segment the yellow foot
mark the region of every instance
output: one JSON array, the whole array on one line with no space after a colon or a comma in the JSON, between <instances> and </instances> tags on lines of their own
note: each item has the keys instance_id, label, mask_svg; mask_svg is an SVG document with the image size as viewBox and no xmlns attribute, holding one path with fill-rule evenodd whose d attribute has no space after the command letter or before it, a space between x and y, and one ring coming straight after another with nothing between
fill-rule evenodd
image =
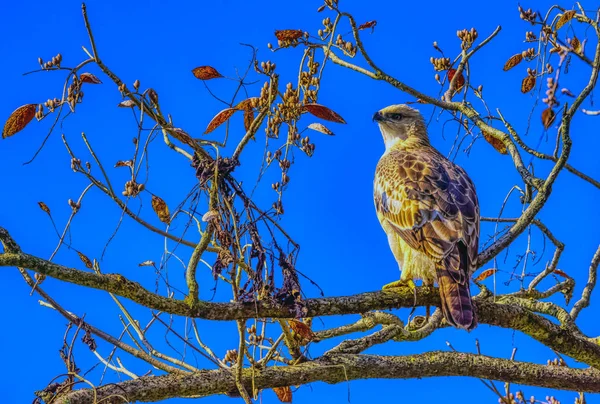
<instances>
[{"instance_id":1,"label":"yellow foot","mask_svg":"<svg viewBox=\"0 0 600 404\"><path fill-rule=\"evenodd\" d=\"M416 290L416 286L413 280L409 280L400 280L392 282L383 286L382 289L385 290L397 288L406 287L410 288L410 290L414 291Z\"/></svg>"}]
</instances>

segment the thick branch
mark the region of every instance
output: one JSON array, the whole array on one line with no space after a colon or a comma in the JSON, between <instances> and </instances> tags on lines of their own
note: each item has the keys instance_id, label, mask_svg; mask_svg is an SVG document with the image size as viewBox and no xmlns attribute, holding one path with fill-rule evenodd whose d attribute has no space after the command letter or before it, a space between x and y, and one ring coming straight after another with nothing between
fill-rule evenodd
<instances>
[{"instance_id":1,"label":"thick branch","mask_svg":"<svg viewBox=\"0 0 600 404\"><path fill-rule=\"evenodd\" d=\"M295 385L321 381L328 383L346 382L350 380L383 378L390 379L405 379L446 376L465 376L558 389L588 392L600 392L600 375L597 371L576 369L558 366L548 366L488 357L480 355L449 352L430 352L422 354L396 357L388 356L342 354L324 357L295 366L285 367L270 367L262 371L245 369L243 373L243 381L247 389L262 389ZM157 401L177 396L204 396L236 392L234 376L227 370L211 370L184 376L150 376L97 388L95 392L89 389L76 391L64 396L60 402L74 404L91 402L95 394L98 401L114 395L122 396L131 402L140 401L144 402Z\"/></svg>"}]
</instances>

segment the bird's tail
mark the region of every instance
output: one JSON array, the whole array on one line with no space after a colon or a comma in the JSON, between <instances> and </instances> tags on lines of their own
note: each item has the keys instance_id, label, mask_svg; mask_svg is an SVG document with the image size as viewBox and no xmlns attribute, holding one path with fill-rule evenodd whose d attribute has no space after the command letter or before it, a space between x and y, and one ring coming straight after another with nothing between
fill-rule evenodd
<instances>
[{"instance_id":1,"label":"bird's tail","mask_svg":"<svg viewBox=\"0 0 600 404\"><path fill-rule=\"evenodd\" d=\"M477 326L477 320L470 292L468 264L468 259L466 255L466 251L460 251L462 246L456 245L456 250L447 257L436 269L440 294L442 311L448 323L456 327L471 330Z\"/></svg>"}]
</instances>

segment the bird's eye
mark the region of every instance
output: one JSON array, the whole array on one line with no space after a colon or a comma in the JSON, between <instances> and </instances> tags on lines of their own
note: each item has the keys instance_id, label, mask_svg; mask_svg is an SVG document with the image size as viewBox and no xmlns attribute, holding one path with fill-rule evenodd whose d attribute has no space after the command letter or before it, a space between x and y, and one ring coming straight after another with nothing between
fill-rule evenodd
<instances>
[{"instance_id":1,"label":"bird's eye","mask_svg":"<svg viewBox=\"0 0 600 404\"><path fill-rule=\"evenodd\" d=\"M392 113L389 115L392 120L394 120L398 121L402 119L403 117L404 116L400 113Z\"/></svg>"}]
</instances>

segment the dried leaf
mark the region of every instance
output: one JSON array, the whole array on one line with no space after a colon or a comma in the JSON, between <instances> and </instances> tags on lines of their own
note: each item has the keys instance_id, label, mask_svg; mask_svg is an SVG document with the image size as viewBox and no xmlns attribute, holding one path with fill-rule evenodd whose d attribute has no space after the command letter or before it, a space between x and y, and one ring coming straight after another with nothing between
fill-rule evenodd
<instances>
[{"instance_id":1,"label":"dried leaf","mask_svg":"<svg viewBox=\"0 0 600 404\"><path fill-rule=\"evenodd\" d=\"M496 268L493 268L485 270L478 275L478 276L473 280L477 282L482 281L491 276L497 272L497 270Z\"/></svg>"},{"instance_id":2,"label":"dried leaf","mask_svg":"<svg viewBox=\"0 0 600 404\"><path fill-rule=\"evenodd\" d=\"M205 213L202 217L202 221L204 222L208 222L217 219L219 215L217 211L215 210L209 210L209 211Z\"/></svg>"},{"instance_id":3,"label":"dried leaf","mask_svg":"<svg viewBox=\"0 0 600 404\"><path fill-rule=\"evenodd\" d=\"M114 167L116 168L119 167L131 167L133 166L133 162L132 160L129 160L125 161L117 161L117 162Z\"/></svg>"},{"instance_id":4,"label":"dried leaf","mask_svg":"<svg viewBox=\"0 0 600 404\"><path fill-rule=\"evenodd\" d=\"M247 109L245 110L244 111L244 127L246 132L248 131L250 127L254 120L254 113L252 109Z\"/></svg>"},{"instance_id":5,"label":"dried leaf","mask_svg":"<svg viewBox=\"0 0 600 404\"><path fill-rule=\"evenodd\" d=\"M200 79L201 80L208 80L216 78L220 78L223 77L216 69L210 66L200 66L193 69L192 72L196 78Z\"/></svg>"},{"instance_id":6,"label":"dried leaf","mask_svg":"<svg viewBox=\"0 0 600 404\"><path fill-rule=\"evenodd\" d=\"M545 129L548 129L553 123L556 117L556 115L553 109L551 108L546 108L542 113L542 117L541 115L543 125Z\"/></svg>"},{"instance_id":7,"label":"dried leaf","mask_svg":"<svg viewBox=\"0 0 600 404\"><path fill-rule=\"evenodd\" d=\"M26 104L16 109L9 117L4 126L2 134L2 138L6 138L12 136L23 129L35 116L37 105L35 104Z\"/></svg>"},{"instance_id":8,"label":"dried leaf","mask_svg":"<svg viewBox=\"0 0 600 404\"><path fill-rule=\"evenodd\" d=\"M571 41L571 46L574 52L578 54L580 54L582 51L582 45L578 38L574 36Z\"/></svg>"},{"instance_id":9,"label":"dried leaf","mask_svg":"<svg viewBox=\"0 0 600 404\"><path fill-rule=\"evenodd\" d=\"M325 9L325 5L324 4L320 6L317 10L317 12L321 12Z\"/></svg>"},{"instance_id":10,"label":"dried leaf","mask_svg":"<svg viewBox=\"0 0 600 404\"><path fill-rule=\"evenodd\" d=\"M126 108L130 107L134 107L135 106L135 102L133 100L129 99L127 99L118 104L118 107Z\"/></svg>"},{"instance_id":11,"label":"dried leaf","mask_svg":"<svg viewBox=\"0 0 600 404\"><path fill-rule=\"evenodd\" d=\"M292 401L292 392L290 386L285 386L287 387L279 387L273 388L273 390L276 394L280 402L287 403L291 403Z\"/></svg>"},{"instance_id":12,"label":"dried leaf","mask_svg":"<svg viewBox=\"0 0 600 404\"><path fill-rule=\"evenodd\" d=\"M507 149L505 145L500 140L496 138L486 131L483 131L483 135L486 141L494 147L499 153L504 154L508 154Z\"/></svg>"},{"instance_id":13,"label":"dried leaf","mask_svg":"<svg viewBox=\"0 0 600 404\"><path fill-rule=\"evenodd\" d=\"M152 199L152 206L158 217L161 222L166 223L170 223L170 213L167 205L165 201L161 198L153 194Z\"/></svg>"},{"instance_id":14,"label":"dried leaf","mask_svg":"<svg viewBox=\"0 0 600 404\"><path fill-rule=\"evenodd\" d=\"M346 121L338 114L332 110L322 105L318 104L305 104L303 107L304 110L319 118L330 121L340 123L346 123Z\"/></svg>"},{"instance_id":15,"label":"dried leaf","mask_svg":"<svg viewBox=\"0 0 600 404\"><path fill-rule=\"evenodd\" d=\"M554 269L553 272L554 273L565 278L571 279L572 277L567 274L563 271L559 269Z\"/></svg>"},{"instance_id":16,"label":"dried leaf","mask_svg":"<svg viewBox=\"0 0 600 404\"><path fill-rule=\"evenodd\" d=\"M85 265L88 269L92 269L93 267L93 265L90 259L82 253L78 251L77 252L78 254L80 259Z\"/></svg>"},{"instance_id":17,"label":"dried leaf","mask_svg":"<svg viewBox=\"0 0 600 404\"><path fill-rule=\"evenodd\" d=\"M83 73L80 75L80 79L82 83L96 84L100 84L102 83L100 79L99 79L94 75L90 73Z\"/></svg>"},{"instance_id":18,"label":"dried leaf","mask_svg":"<svg viewBox=\"0 0 600 404\"><path fill-rule=\"evenodd\" d=\"M38 202L39 207L45 212L49 215L51 214L49 207L43 202L39 201L41 202Z\"/></svg>"},{"instance_id":19,"label":"dried leaf","mask_svg":"<svg viewBox=\"0 0 600 404\"><path fill-rule=\"evenodd\" d=\"M308 325L301 321L295 320L293 319L288 321L291 329L298 335L304 339L308 341L313 341L316 337L314 333Z\"/></svg>"},{"instance_id":20,"label":"dried leaf","mask_svg":"<svg viewBox=\"0 0 600 404\"><path fill-rule=\"evenodd\" d=\"M368 29L369 28L373 28L377 25L377 21L373 20L362 24L358 27L358 30Z\"/></svg>"},{"instance_id":21,"label":"dried leaf","mask_svg":"<svg viewBox=\"0 0 600 404\"><path fill-rule=\"evenodd\" d=\"M562 27L567 23L575 16L576 12L575 10L570 10L563 13L563 14L557 22L554 29L558 30Z\"/></svg>"},{"instance_id":22,"label":"dried leaf","mask_svg":"<svg viewBox=\"0 0 600 404\"><path fill-rule=\"evenodd\" d=\"M207 134L213 131L218 127L229 119L238 109L236 108L228 108L219 112L210 122L205 130L204 134Z\"/></svg>"},{"instance_id":23,"label":"dried leaf","mask_svg":"<svg viewBox=\"0 0 600 404\"><path fill-rule=\"evenodd\" d=\"M333 132L326 127L320 123L313 123L309 125L308 124L308 128L322 133L328 135L333 136L334 134Z\"/></svg>"},{"instance_id":24,"label":"dried leaf","mask_svg":"<svg viewBox=\"0 0 600 404\"><path fill-rule=\"evenodd\" d=\"M505 64L503 68L504 71L507 71L511 69L520 63L523 59L523 54L522 56L521 52L510 57Z\"/></svg>"},{"instance_id":25,"label":"dried leaf","mask_svg":"<svg viewBox=\"0 0 600 404\"><path fill-rule=\"evenodd\" d=\"M253 109L258 101L258 97L253 97L243 100L236 105L235 108L241 110Z\"/></svg>"},{"instance_id":26,"label":"dried leaf","mask_svg":"<svg viewBox=\"0 0 600 404\"><path fill-rule=\"evenodd\" d=\"M142 267L147 266L155 266L155 265L154 261L150 260L146 260L148 261L145 261L139 264L138 266Z\"/></svg>"},{"instance_id":27,"label":"dried leaf","mask_svg":"<svg viewBox=\"0 0 600 404\"><path fill-rule=\"evenodd\" d=\"M285 41L293 41L298 39L302 37L303 35L303 31L301 30L291 30L287 29L289 30L277 30L275 31L275 35L278 40Z\"/></svg>"},{"instance_id":28,"label":"dried leaf","mask_svg":"<svg viewBox=\"0 0 600 404\"><path fill-rule=\"evenodd\" d=\"M536 79L534 76L529 75L523 79L521 86L521 92L523 93L527 93L532 90L535 87Z\"/></svg>"},{"instance_id":29,"label":"dried leaf","mask_svg":"<svg viewBox=\"0 0 600 404\"><path fill-rule=\"evenodd\" d=\"M455 90L458 91L463 87L465 83L465 79L463 73L462 75L462 71L459 76L457 78L455 84ZM450 83L453 79L456 73L456 69L449 69L447 74L448 76L448 82Z\"/></svg>"}]
</instances>

